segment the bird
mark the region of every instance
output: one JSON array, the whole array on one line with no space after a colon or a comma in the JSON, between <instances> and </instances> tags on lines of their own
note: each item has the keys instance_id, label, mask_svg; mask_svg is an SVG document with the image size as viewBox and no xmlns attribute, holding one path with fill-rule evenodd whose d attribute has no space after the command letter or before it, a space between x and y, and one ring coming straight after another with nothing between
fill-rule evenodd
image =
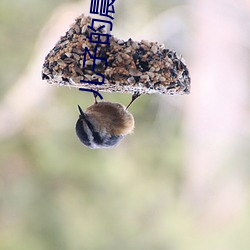
<instances>
[{"instance_id":1,"label":"bird","mask_svg":"<svg viewBox=\"0 0 250 250\"><path fill-rule=\"evenodd\" d=\"M132 99L128 106L126 107L121 104L107 101L103 101L97 102L96 97L98 95L94 94L95 99L95 103L89 107L84 112L78 104L79 116L75 126L76 134L83 145L91 149L110 148L117 146L121 141L125 137L133 132L135 124L134 118L132 114L128 110L129 107L140 94L136 92L132 97Z\"/></svg>"}]
</instances>

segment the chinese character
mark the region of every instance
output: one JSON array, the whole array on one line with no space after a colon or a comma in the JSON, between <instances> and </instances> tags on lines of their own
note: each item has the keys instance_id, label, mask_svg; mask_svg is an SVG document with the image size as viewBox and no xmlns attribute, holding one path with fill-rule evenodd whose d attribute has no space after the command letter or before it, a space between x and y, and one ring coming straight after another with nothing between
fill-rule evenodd
<instances>
[{"instance_id":1,"label":"chinese character","mask_svg":"<svg viewBox=\"0 0 250 250\"><path fill-rule=\"evenodd\" d=\"M99 14L98 9L99 11L99 0L91 0L90 13L95 14Z\"/></svg>"},{"instance_id":2,"label":"chinese character","mask_svg":"<svg viewBox=\"0 0 250 250\"><path fill-rule=\"evenodd\" d=\"M101 94L96 91L91 89L79 88L79 91L84 91L91 92L98 96L99 96L100 99L104 99L103 98L101 95ZM81 82L82 82L82 81L81 80Z\"/></svg>"},{"instance_id":3,"label":"chinese character","mask_svg":"<svg viewBox=\"0 0 250 250\"><path fill-rule=\"evenodd\" d=\"M95 46L94 55L95 56L92 56L88 48L86 46L85 49L83 64L83 67L85 67L86 59L86 54L88 53L90 57L90 58L94 60L93 63L93 69L92 69L94 72L95 68L95 61L99 59L100 60L104 60L105 62L105 66L107 66L107 59L105 58L98 57L96 56L97 50L97 46Z\"/></svg>"},{"instance_id":4,"label":"chinese character","mask_svg":"<svg viewBox=\"0 0 250 250\"><path fill-rule=\"evenodd\" d=\"M87 39L88 37L91 43L109 44L109 39L111 35L110 34L106 34L96 33L98 31L99 31L105 27L105 25L100 26L98 29L95 29L94 27L94 23L95 21L107 23L110 25L110 31L111 31L113 26L111 22L109 21L97 19L92 19L92 23L90 27L88 24L88 28L89 28L95 32L95 33L92 32L90 35L90 36L91 37L87 36ZM102 42L101 39L101 37L106 37L106 41ZM95 40L94 41L93 36L97 36L97 40Z\"/></svg>"},{"instance_id":5,"label":"chinese character","mask_svg":"<svg viewBox=\"0 0 250 250\"><path fill-rule=\"evenodd\" d=\"M99 4L100 0L91 0L91 2L90 13L95 14L100 14L102 16L106 16L112 19L115 19L108 13L115 13L113 3L114 5L115 0L101 0L100 8L99 9ZM111 10L109 9L111 6Z\"/></svg>"},{"instance_id":6,"label":"chinese character","mask_svg":"<svg viewBox=\"0 0 250 250\"><path fill-rule=\"evenodd\" d=\"M93 65L92 69L93 71L95 70L95 66L96 60L101 60L105 61L105 66L107 66L107 59L105 58L97 57L96 52L97 54L97 46L95 46L94 55L92 56L88 48L86 46L85 49L83 64L83 67L85 67L86 59L86 54L88 53L91 59L93 59ZM97 81L98 82L94 81L87 81L81 80L81 82L96 84L101 85L104 83L104 75L99 73L97 73L95 74L102 77L102 81L101 82Z\"/></svg>"}]
</instances>

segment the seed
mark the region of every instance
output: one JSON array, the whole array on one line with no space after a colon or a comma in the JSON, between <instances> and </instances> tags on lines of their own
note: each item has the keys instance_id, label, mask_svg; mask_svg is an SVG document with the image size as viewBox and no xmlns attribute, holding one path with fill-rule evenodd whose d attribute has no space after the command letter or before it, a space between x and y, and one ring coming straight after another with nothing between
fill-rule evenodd
<instances>
[{"instance_id":1,"label":"seed","mask_svg":"<svg viewBox=\"0 0 250 250\"><path fill-rule=\"evenodd\" d=\"M147 75L142 75L140 78L140 80L145 81L143 82L149 81L149 76Z\"/></svg>"},{"instance_id":2,"label":"seed","mask_svg":"<svg viewBox=\"0 0 250 250\"><path fill-rule=\"evenodd\" d=\"M141 76L142 74L142 72L141 72L135 68L130 68L129 70L129 74L133 76Z\"/></svg>"},{"instance_id":3,"label":"seed","mask_svg":"<svg viewBox=\"0 0 250 250\"><path fill-rule=\"evenodd\" d=\"M157 53L158 49L154 44L151 48L151 50L155 55Z\"/></svg>"},{"instance_id":4,"label":"seed","mask_svg":"<svg viewBox=\"0 0 250 250\"><path fill-rule=\"evenodd\" d=\"M150 72L154 72L155 70L154 66L153 68L152 66L149 70Z\"/></svg>"},{"instance_id":5,"label":"seed","mask_svg":"<svg viewBox=\"0 0 250 250\"><path fill-rule=\"evenodd\" d=\"M82 76L78 76L76 77L72 77L72 80L78 84L79 84L82 79L83 81L83 77Z\"/></svg>"},{"instance_id":6,"label":"seed","mask_svg":"<svg viewBox=\"0 0 250 250\"><path fill-rule=\"evenodd\" d=\"M57 63L61 66L66 66L67 65L62 59L58 59L60 60L57 60Z\"/></svg>"},{"instance_id":7,"label":"seed","mask_svg":"<svg viewBox=\"0 0 250 250\"><path fill-rule=\"evenodd\" d=\"M150 42L146 40L142 40L141 43L149 47L150 47Z\"/></svg>"},{"instance_id":8,"label":"seed","mask_svg":"<svg viewBox=\"0 0 250 250\"><path fill-rule=\"evenodd\" d=\"M123 45L125 43L124 40L118 39L118 42L117 42L119 45Z\"/></svg>"},{"instance_id":9,"label":"seed","mask_svg":"<svg viewBox=\"0 0 250 250\"><path fill-rule=\"evenodd\" d=\"M85 62L85 65L93 65L93 61L89 60Z\"/></svg>"},{"instance_id":10,"label":"seed","mask_svg":"<svg viewBox=\"0 0 250 250\"><path fill-rule=\"evenodd\" d=\"M60 42L60 47L63 47L68 44L69 41L67 40L65 41L61 43Z\"/></svg>"},{"instance_id":11,"label":"seed","mask_svg":"<svg viewBox=\"0 0 250 250\"><path fill-rule=\"evenodd\" d=\"M127 54L123 54L123 58L126 60L129 60L130 58L131 57Z\"/></svg>"},{"instance_id":12,"label":"seed","mask_svg":"<svg viewBox=\"0 0 250 250\"><path fill-rule=\"evenodd\" d=\"M66 52L65 55L70 58L72 54L68 52Z\"/></svg>"},{"instance_id":13,"label":"seed","mask_svg":"<svg viewBox=\"0 0 250 250\"><path fill-rule=\"evenodd\" d=\"M132 44L133 49L138 49L139 48L138 43L137 43L133 41Z\"/></svg>"},{"instance_id":14,"label":"seed","mask_svg":"<svg viewBox=\"0 0 250 250\"><path fill-rule=\"evenodd\" d=\"M148 70L147 74L152 80L154 77L154 73L149 71Z\"/></svg>"},{"instance_id":15,"label":"seed","mask_svg":"<svg viewBox=\"0 0 250 250\"><path fill-rule=\"evenodd\" d=\"M81 32L83 33L81 34L85 34L86 30L87 30L87 26L85 24L82 28Z\"/></svg>"},{"instance_id":16,"label":"seed","mask_svg":"<svg viewBox=\"0 0 250 250\"><path fill-rule=\"evenodd\" d=\"M63 60L64 63L69 64L76 61L74 60L76 59L71 58L67 58Z\"/></svg>"},{"instance_id":17,"label":"seed","mask_svg":"<svg viewBox=\"0 0 250 250\"><path fill-rule=\"evenodd\" d=\"M122 62L123 61L122 57L118 54L116 58L116 59L118 62Z\"/></svg>"},{"instance_id":18,"label":"seed","mask_svg":"<svg viewBox=\"0 0 250 250\"><path fill-rule=\"evenodd\" d=\"M80 29L79 25L75 25L75 30L78 35L80 33Z\"/></svg>"},{"instance_id":19,"label":"seed","mask_svg":"<svg viewBox=\"0 0 250 250\"><path fill-rule=\"evenodd\" d=\"M96 66L97 65L100 65L102 60L98 59L95 61Z\"/></svg>"},{"instance_id":20,"label":"seed","mask_svg":"<svg viewBox=\"0 0 250 250\"><path fill-rule=\"evenodd\" d=\"M127 80L129 84L134 84L136 82L134 78L135 77L129 77Z\"/></svg>"},{"instance_id":21,"label":"seed","mask_svg":"<svg viewBox=\"0 0 250 250\"><path fill-rule=\"evenodd\" d=\"M78 61L80 60L80 56L78 54L74 53L73 54L74 58Z\"/></svg>"},{"instance_id":22,"label":"seed","mask_svg":"<svg viewBox=\"0 0 250 250\"><path fill-rule=\"evenodd\" d=\"M77 66L74 67L76 73L77 73L82 76L83 75L84 75L82 70Z\"/></svg>"}]
</instances>

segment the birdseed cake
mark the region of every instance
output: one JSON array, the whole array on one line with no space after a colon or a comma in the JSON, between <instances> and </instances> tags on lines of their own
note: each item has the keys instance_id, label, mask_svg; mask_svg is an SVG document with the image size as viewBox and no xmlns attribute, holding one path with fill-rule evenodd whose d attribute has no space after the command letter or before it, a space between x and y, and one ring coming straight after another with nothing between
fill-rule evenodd
<instances>
[{"instance_id":1,"label":"birdseed cake","mask_svg":"<svg viewBox=\"0 0 250 250\"><path fill-rule=\"evenodd\" d=\"M112 35L109 40L110 44L91 43L88 37L92 31L88 26L92 24L92 17L81 15L70 28L64 36L62 36L55 46L46 57L42 70L42 79L47 81L48 83L63 86L69 86L79 88L86 88L98 91L127 93L154 94L152 93L167 94L188 94L190 90L190 78L188 69L182 57L177 55L174 51L164 48L164 45L160 45L156 42L151 42L144 40L138 42L131 39L126 41L119 39ZM83 67L84 62L85 46L93 55L96 48L96 56L107 59L107 65L104 60L95 60L95 71L92 70L94 61L87 52L85 56L85 67ZM105 77L103 84L96 84L81 82L86 81L103 82L102 77L97 74L101 74ZM104 34L105 30L102 28L96 32Z\"/></svg>"}]
</instances>

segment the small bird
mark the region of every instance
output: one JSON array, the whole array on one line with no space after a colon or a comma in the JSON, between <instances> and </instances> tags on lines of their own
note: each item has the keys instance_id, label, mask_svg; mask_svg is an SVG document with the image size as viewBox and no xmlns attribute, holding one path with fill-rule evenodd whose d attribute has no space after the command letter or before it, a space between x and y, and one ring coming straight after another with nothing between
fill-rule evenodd
<instances>
[{"instance_id":1,"label":"small bird","mask_svg":"<svg viewBox=\"0 0 250 250\"><path fill-rule=\"evenodd\" d=\"M87 108L84 113L82 109L78 104L78 107L80 114L76 124L76 133L81 142L87 147L92 149L105 148L110 148L118 145L121 140L127 135L132 133L134 128L134 119L131 113L128 112L127 109L140 94L137 93L132 96L132 100L127 107L124 106L118 103L114 103L105 101L97 102L95 94L95 103L91 106Z\"/></svg>"}]
</instances>

